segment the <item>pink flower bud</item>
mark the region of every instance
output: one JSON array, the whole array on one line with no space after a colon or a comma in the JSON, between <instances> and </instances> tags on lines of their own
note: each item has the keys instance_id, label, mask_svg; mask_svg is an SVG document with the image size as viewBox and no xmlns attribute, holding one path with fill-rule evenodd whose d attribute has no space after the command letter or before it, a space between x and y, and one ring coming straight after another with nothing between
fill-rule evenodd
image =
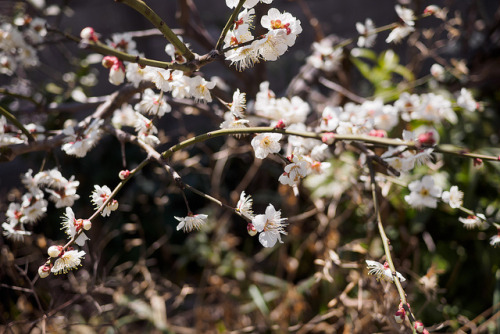
<instances>
[{"instance_id":1,"label":"pink flower bud","mask_svg":"<svg viewBox=\"0 0 500 334\"><path fill-rule=\"evenodd\" d=\"M106 68L111 68L117 61L118 63L118 58L114 56L105 56L102 60L102 66Z\"/></svg>"},{"instance_id":2,"label":"pink flower bud","mask_svg":"<svg viewBox=\"0 0 500 334\"><path fill-rule=\"evenodd\" d=\"M117 61L111 68L109 74L109 82L114 85L119 85L123 83L125 78L125 69L122 62L118 60Z\"/></svg>"},{"instance_id":3,"label":"pink flower bud","mask_svg":"<svg viewBox=\"0 0 500 334\"><path fill-rule=\"evenodd\" d=\"M387 137L387 132L384 130L378 130L372 129L369 133L368 135L371 136L383 138Z\"/></svg>"},{"instance_id":4,"label":"pink flower bud","mask_svg":"<svg viewBox=\"0 0 500 334\"><path fill-rule=\"evenodd\" d=\"M434 5L428 5L424 10L424 14L427 14L432 15L440 11L441 10L438 6Z\"/></svg>"},{"instance_id":5,"label":"pink flower bud","mask_svg":"<svg viewBox=\"0 0 500 334\"><path fill-rule=\"evenodd\" d=\"M257 231L252 223L248 223L247 227L247 231L250 236L255 236L257 233Z\"/></svg>"},{"instance_id":6,"label":"pink flower bud","mask_svg":"<svg viewBox=\"0 0 500 334\"><path fill-rule=\"evenodd\" d=\"M482 164L482 159L478 158L474 158L473 162L473 166L476 167L480 167Z\"/></svg>"},{"instance_id":7,"label":"pink flower bud","mask_svg":"<svg viewBox=\"0 0 500 334\"><path fill-rule=\"evenodd\" d=\"M63 248L62 246L52 246L48 248L48 255L51 257L58 257L60 255Z\"/></svg>"},{"instance_id":8,"label":"pink flower bud","mask_svg":"<svg viewBox=\"0 0 500 334\"><path fill-rule=\"evenodd\" d=\"M435 144L436 142L435 138L434 137L434 133L430 131L428 132L426 132L419 135L417 140L418 142L419 143L424 146L431 146Z\"/></svg>"},{"instance_id":9,"label":"pink flower bud","mask_svg":"<svg viewBox=\"0 0 500 334\"><path fill-rule=\"evenodd\" d=\"M425 329L423 323L419 321L417 321L414 323L414 327L418 334L419 333L423 333L424 329Z\"/></svg>"},{"instance_id":10,"label":"pink flower bud","mask_svg":"<svg viewBox=\"0 0 500 334\"><path fill-rule=\"evenodd\" d=\"M403 323L405 319L405 312L404 308L399 308L397 312L396 312L394 316L397 323Z\"/></svg>"},{"instance_id":11,"label":"pink flower bud","mask_svg":"<svg viewBox=\"0 0 500 334\"><path fill-rule=\"evenodd\" d=\"M91 27L87 27L81 30L80 36L83 40L88 41L92 41L97 42L98 40L98 36L95 32L95 30Z\"/></svg>"},{"instance_id":12,"label":"pink flower bud","mask_svg":"<svg viewBox=\"0 0 500 334\"><path fill-rule=\"evenodd\" d=\"M38 268L38 273L40 277L41 278L45 278L49 276L51 268L47 265L43 265Z\"/></svg>"},{"instance_id":13,"label":"pink flower bud","mask_svg":"<svg viewBox=\"0 0 500 334\"><path fill-rule=\"evenodd\" d=\"M119 177L122 181L123 180L127 179L130 175L130 171L128 170L123 170L119 172Z\"/></svg>"},{"instance_id":14,"label":"pink flower bud","mask_svg":"<svg viewBox=\"0 0 500 334\"><path fill-rule=\"evenodd\" d=\"M276 129L284 129L286 126L285 122L283 121L285 120L280 119L275 126Z\"/></svg>"},{"instance_id":15,"label":"pink flower bud","mask_svg":"<svg viewBox=\"0 0 500 334\"><path fill-rule=\"evenodd\" d=\"M322 142L327 144L329 145L333 144L333 142L335 138L335 134L331 132L327 132L322 134Z\"/></svg>"}]
</instances>

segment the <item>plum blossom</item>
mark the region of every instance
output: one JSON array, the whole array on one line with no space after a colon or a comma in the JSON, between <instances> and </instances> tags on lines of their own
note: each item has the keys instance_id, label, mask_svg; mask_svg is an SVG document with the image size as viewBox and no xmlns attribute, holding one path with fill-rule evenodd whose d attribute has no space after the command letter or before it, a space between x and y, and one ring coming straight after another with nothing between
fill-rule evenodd
<instances>
[{"instance_id":1,"label":"plum blossom","mask_svg":"<svg viewBox=\"0 0 500 334\"><path fill-rule=\"evenodd\" d=\"M441 188L435 185L432 176L426 174L421 180L417 180L410 183L408 187L411 192L410 194L405 196L405 199L409 205L415 208L420 208L424 207L435 208L437 207L437 201L440 197L442 192Z\"/></svg>"},{"instance_id":2,"label":"plum blossom","mask_svg":"<svg viewBox=\"0 0 500 334\"><path fill-rule=\"evenodd\" d=\"M247 195L243 190L240 195L240 198L236 206L236 211L240 212L243 216L249 219L253 219L254 217L253 209L252 208L253 200L251 196L252 195Z\"/></svg>"},{"instance_id":3,"label":"plum blossom","mask_svg":"<svg viewBox=\"0 0 500 334\"><path fill-rule=\"evenodd\" d=\"M388 261L383 264L379 263L380 262L370 260L366 260L367 268L369 269L368 274L370 275L374 275L378 281L383 280L390 282L394 282L394 280L393 275L389 266ZM399 278L400 282L404 282L406 279L398 272L396 272L397 277Z\"/></svg>"},{"instance_id":4,"label":"plum blossom","mask_svg":"<svg viewBox=\"0 0 500 334\"><path fill-rule=\"evenodd\" d=\"M360 35L357 42L358 47L363 47L368 48L372 47L375 43L375 42L377 35L373 21L369 18L365 19L365 24L358 22L356 24L356 29Z\"/></svg>"},{"instance_id":5,"label":"plum blossom","mask_svg":"<svg viewBox=\"0 0 500 334\"><path fill-rule=\"evenodd\" d=\"M103 119L94 119L84 130L80 129L76 130L73 126L66 127L63 132L66 136L65 140L65 144L62 145L62 149L65 153L69 155L73 155L77 157L84 157L87 153L97 142L100 138L101 133L100 128L104 121Z\"/></svg>"},{"instance_id":6,"label":"plum blossom","mask_svg":"<svg viewBox=\"0 0 500 334\"><path fill-rule=\"evenodd\" d=\"M80 265L83 257L86 253L84 251L70 250L65 252L55 261L51 271L55 275L63 273L66 274L70 270L74 269Z\"/></svg>"},{"instance_id":7,"label":"plum blossom","mask_svg":"<svg viewBox=\"0 0 500 334\"><path fill-rule=\"evenodd\" d=\"M278 133L263 133L259 134L252 139L251 144L255 151L255 155L257 159L262 159L266 158L268 154L277 153L281 150L281 146L278 141L282 138L282 134Z\"/></svg>"},{"instance_id":8,"label":"plum blossom","mask_svg":"<svg viewBox=\"0 0 500 334\"><path fill-rule=\"evenodd\" d=\"M473 97L470 91L465 88L462 88L459 95L457 99L457 104L461 107L467 111L472 112L477 110L478 108L478 104Z\"/></svg>"},{"instance_id":9,"label":"plum blossom","mask_svg":"<svg viewBox=\"0 0 500 334\"><path fill-rule=\"evenodd\" d=\"M462 206L463 192L458 189L458 186L452 186L449 191L444 191L441 196L441 197L443 201L444 202L449 204L451 208L458 208Z\"/></svg>"},{"instance_id":10,"label":"plum blossom","mask_svg":"<svg viewBox=\"0 0 500 334\"><path fill-rule=\"evenodd\" d=\"M215 87L215 82L207 81L203 78L199 76L195 76L189 80L189 92L192 97L194 97L195 101L210 102L213 100L209 91Z\"/></svg>"},{"instance_id":11,"label":"plum blossom","mask_svg":"<svg viewBox=\"0 0 500 334\"><path fill-rule=\"evenodd\" d=\"M460 217L458 219L464 226L467 229L472 229L476 227L480 227L480 226L484 225L486 218L483 214L478 214L474 215L470 215L466 218Z\"/></svg>"},{"instance_id":12,"label":"plum blossom","mask_svg":"<svg viewBox=\"0 0 500 334\"><path fill-rule=\"evenodd\" d=\"M153 90L148 88L143 93L141 101L135 105L135 110L139 111L139 112L147 114L154 115L161 117L165 114L171 112L171 107L165 100L162 94L155 94Z\"/></svg>"},{"instance_id":13,"label":"plum blossom","mask_svg":"<svg viewBox=\"0 0 500 334\"><path fill-rule=\"evenodd\" d=\"M72 238L83 229L89 229L91 225L90 226L90 221L81 219L76 219L73 210L67 206L65 215L63 217L62 223L62 227L69 238ZM77 237L75 241L77 245L82 246L86 243L84 242L89 239L85 234L86 233L81 232L81 234Z\"/></svg>"},{"instance_id":14,"label":"plum blossom","mask_svg":"<svg viewBox=\"0 0 500 334\"><path fill-rule=\"evenodd\" d=\"M111 194L111 191L109 187L105 185L104 186L94 185L94 190L91 195L91 200L98 210L105 202L106 202ZM101 216L105 217L110 215L112 211L115 211L118 207L118 202L114 199L108 203L101 212Z\"/></svg>"},{"instance_id":15,"label":"plum blossom","mask_svg":"<svg viewBox=\"0 0 500 334\"><path fill-rule=\"evenodd\" d=\"M271 4L273 0L247 0L243 5L244 8L252 8L260 2L266 3L267 4ZM239 2L239 0L226 0L226 5L230 8L235 8Z\"/></svg>"},{"instance_id":16,"label":"plum blossom","mask_svg":"<svg viewBox=\"0 0 500 334\"><path fill-rule=\"evenodd\" d=\"M269 204L264 214L257 215L253 218L252 223L256 230L261 233L259 235L259 240L261 244L265 247L273 247L277 241L282 242L280 234L287 234L284 229L285 224L284 221L288 218L281 218L281 214L280 210L276 211L273 205Z\"/></svg>"},{"instance_id":17,"label":"plum blossom","mask_svg":"<svg viewBox=\"0 0 500 334\"><path fill-rule=\"evenodd\" d=\"M178 220L180 223L178 224L176 229L178 230L182 229L185 232L189 232L193 230L194 229L199 230L202 226L206 224L208 216L204 214L198 214L194 215L192 214L188 214L188 216L184 217L178 217L174 216L174 218Z\"/></svg>"},{"instance_id":18,"label":"plum blossom","mask_svg":"<svg viewBox=\"0 0 500 334\"><path fill-rule=\"evenodd\" d=\"M306 177L310 172L309 168L310 166L309 162L303 159L296 155L293 155L292 162L286 165L283 172L279 178L279 182L285 185L293 186L298 184L301 178Z\"/></svg>"}]
</instances>

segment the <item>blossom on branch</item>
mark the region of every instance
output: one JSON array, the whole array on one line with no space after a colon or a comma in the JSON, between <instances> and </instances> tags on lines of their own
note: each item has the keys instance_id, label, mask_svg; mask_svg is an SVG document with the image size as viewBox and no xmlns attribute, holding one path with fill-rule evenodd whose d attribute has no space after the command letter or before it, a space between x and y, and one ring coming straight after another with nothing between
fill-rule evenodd
<instances>
[{"instance_id":1,"label":"blossom on branch","mask_svg":"<svg viewBox=\"0 0 500 334\"><path fill-rule=\"evenodd\" d=\"M263 133L257 135L252 139L251 144L255 151L255 156L259 159L263 159L267 157L267 155L274 153L279 153L281 146L278 141L282 138L282 134L278 133Z\"/></svg>"},{"instance_id":2,"label":"blossom on branch","mask_svg":"<svg viewBox=\"0 0 500 334\"><path fill-rule=\"evenodd\" d=\"M174 216L174 218L178 220L180 222L177 226L177 231L182 229L185 232L190 232L195 229L200 230L202 226L206 224L208 216L204 214L198 214L194 215L192 214L188 214L188 216L184 217L178 217Z\"/></svg>"},{"instance_id":3,"label":"blossom on branch","mask_svg":"<svg viewBox=\"0 0 500 334\"><path fill-rule=\"evenodd\" d=\"M442 189L434 184L434 180L432 176L426 175L421 180L417 180L410 183L408 187L411 192L410 194L405 196L406 202L411 206L415 208L424 208L422 207L437 208L437 201L441 195Z\"/></svg>"},{"instance_id":4,"label":"blossom on branch","mask_svg":"<svg viewBox=\"0 0 500 334\"><path fill-rule=\"evenodd\" d=\"M273 247L277 241L282 242L280 234L287 234L284 229L285 224L284 222L288 218L281 218L281 214L280 210L276 211L273 205L269 204L264 214L257 215L253 218L252 223L256 230L260 232L259 237L259 242L265 247Z\"/></svg>"},{"instance_id":5,"label":"blossom on branch","mask_svg":"<svg viewBox=\"0 0 500 334\"><path fill-rule=\"evenodd\" d=\"M370 275L374 275L378 281L383 280L390 282L394 282L394 280L393 275L389 266L388 261L383 264L379 263L380 262L370 260L366 260L367 268L369 269L368 274ZM400 281L400 282L404 282L406 280L399 272L395 272Z\"/></svg>"},{"instance_id":6,"label":"blossom on branch","mask_svg":"<svg viewBox=\"0 0 500 334\"><path fill-rule=\"evenodd\" d=\"M80 265L81 265L81 261L83 257L86 253L83 251L71 250L67 250L55 261L51 271L55 275L63 273L66 274L70 270L74 269Z\"/></svg>"}]
</instances>

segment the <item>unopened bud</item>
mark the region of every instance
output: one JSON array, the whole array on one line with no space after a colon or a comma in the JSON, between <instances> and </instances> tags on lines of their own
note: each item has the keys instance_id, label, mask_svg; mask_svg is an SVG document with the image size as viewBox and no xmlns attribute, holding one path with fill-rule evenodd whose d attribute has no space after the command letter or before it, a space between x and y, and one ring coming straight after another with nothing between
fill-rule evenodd
<instances>
[{"instance_id":1,"label":"unopened bud","mask_svg":"<svg viewBox=\"0 0 500 334\"><path fill-rule=\"evenodd\" d=\"M40 277L41 278L45 278L49 276L51 268L47 265L43 265L38 268L38 273Z\"/></svg>"},{"instance_id":2,"label":"unopened bud","mask_svg":"<svg viewBox=\"0 0 500 334\"><path fill-rule=\"evenodd\" d=\"M98 40L98 36L95 32L95 30L91 27L87 27L81 30L80 36L81 38L87 41L92 41L96 42Z\"/></svg>"},{"instance_id":3,"label":"unopened bud","mask_svg":"<svg viewBox=\"0 0 500 334\"><path fill-rule=\"evenodd\" d=\"M435 138L434 137L434 133L430 131L429 131L419 135L417 140L418 142L419 143L424 146L431 146L435 144L436 142Z\"/></svg>"},{"instance_id":4,"label":"unopened bud","mask_svg":"<svg viewBox=\"0 0 500 334\"><path fill-rule=\"evenodd\" d=\"M275 126L276 129L284 129L286 126L285 122L283 121L285 120L280 119Z\"/></svg>"},{"instance_id":5,"label":"unopened bud","mask_svg":"<svg viewBox=\"0 0 500 334\"><path fill-rule=\"evenodd\" d=\"M87 219L85 220L83 220L83 229L88 230L90 230L92 225L91 221Z\"/></svg>"},{"instance_id":6,"label":"unopened bud","mask_svg":"<svg viewBox=\"0 0 500 334\"><path fill-rule=\"evenodd\" d=\"M431 15L436 13L441 10L438 6L434 5L428 5L424 10L424 14L428 14Z\"/></svg>"},{"instance_id":7,"label":"unopened bud","mask_svg":"<svg viewBox=\"0 0 500 334\"><path fill-rule=\"evenodd\" d=\"M423 323L419 321L417 321L414 323L414 327L417 333L423 333L424 329L425 329Z\"/></svg>"},{"instance_id":8,"label":"unopened bud","mask_svg":"<svg viewBox=\"0 0 500 334\"><path fill-rule=\"evenodd\" d=\"M114 56L105 56L102 60L101 64L102 64L103 67L108 68L112 68L113 65L117 62L118 62L118 58Z\"/></svg>"},{"instance_id":9,"label":"unopened bud","mask_svg":"<svg viewBox=\"0 0 500 334\"><path fill-rule=\"evenodd\" d=\"M473 162L473 166L476 167L480 167L482 164L482 159L478 158L474 158Z\"/></svg>"},{"instance_id":10,"label":"unopened bud","mask_svg":"<svg viewBox=\"0 0 500 334\"><path fill-rule=\"evenodd\" d=\"M58 257L60 255L63 248L62 246L52 246L48 248L48 255L51 257Z\"/></svg>"},{"instance_id":11,"label":"unopened bud","mask_svg":"<svg viewBox=\"0 0 500 334\"><path fill-rule=\"evenodd\" d=\"M125 69L122 62L121 61L117 59L115 63L112 66L109 73L109 77L108 78L110 83L114 85L119 85L123 83L125 79Z\"/></svg>"},{"instance_id":12,"label":"unopened bud","mask_svg":"<svg viewBox=\"0 0 500 334\"><path fill-rule=\"evenodd\" d=\"M384 130L379 130L373 129L367 134L370 136L372 136L382 138L387 137L387 132Z\"/></svg>"},{"instance_id":13,"label":"unopened bud","mask_svg":"<svg viewBox=\"0 0 500 334\"><path fill-rule=\"evenodd\" d=\"M321 139L322 137L322 142L327 144L329 145L333 144L335 138L335 134L331 132L326 132L328 133L323 133Z\"/></svg>"},{"instance_id":14,"label":"unopened bud","mask_svg":"<svg viewBox=\"0 0 500 334\"><path fill-rule=\"evenodd\" d=\"M118 209L118 201L113 199L108 205L111 211L114 211Z\"/></svg>"},{"instance_id":15,"label":"unopened bud","mask_svg":"<svg viewBox=\"0 0 500 334\"><path fill-rule=\"evenodd\" d=\"M130 171L128 170L123 170L119 172L119 177L122 181L123 180L127 179L130 175Z\"/></svg>"},{"instance_id":16,"label":"unopened bud","mask_svg":"<svg viewBox=\"0 0 500 334\"><path fill-rule=\"evenodd\" d=\"M404 308L400 308L395 314L394 316L397 323L403 323L403 322L405 319L405 312Z\"/></svg>"},{"instance_id":17,"label":"unopened bud","mask_svg":"<svg viewBox=\"0 0 500 334\"><path fill-rule=\"evenodd\" d=\"M247 228L248 234L251 236L255 236L257 233L257 231L252 223L248 223Z\"/></svg>"}]
</instances>

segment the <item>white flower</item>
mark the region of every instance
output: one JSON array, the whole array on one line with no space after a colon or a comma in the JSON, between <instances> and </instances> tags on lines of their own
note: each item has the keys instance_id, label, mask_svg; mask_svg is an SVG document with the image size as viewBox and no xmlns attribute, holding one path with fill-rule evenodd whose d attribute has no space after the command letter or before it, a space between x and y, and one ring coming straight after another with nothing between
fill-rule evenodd
<instances>
[{"instance_id":1,"label":"white flower","mask_svg":"<svg viewBox=\"0 0 500 334\"><path fill-rule=\"evenodd\" d=\"M82 259L85 254L85 251L69 250L71 251L66 251L55 261L53 266L51 270L52 273L57 275L62 273L66 274L70 270L74 269L80 265Z\"/></svg>"},{"instance_id":2,"label":"white flower","mask_svg":"<svg viewBox=\"0 0 500 334\"><path fill-rule=\"evenodd\" d=\"M369 48L373 46L375 42L375 40L377 36L375 29L375 27L373 22L370 18L366 18L364 26L361 22L356 22L356 28L358 32L360 35L357 42L358 47L362 47Z\"/></svg>"},{"instance_id":3,"label":"white flower","mask_svg":"<svg viewBox=\"0 0 500 334\"><path fill-rule=\"evenodd\" d=\"M376 276L377 281L378 280L382 280L380 279L390 282L394 282L394 279L390 268L388 263L386 262L382 264L378 262L370 260L366 260L367 267L369 270L368 274ZM400 282L404 282L406 279L398 272L396 272L397 277L398 277Z\"/></svg>"},{"instance_id":4,"label":"white flower","mask_svg":"<svg viewBox=\"0 0 500 334\"><path fill-rule=\"evenodd\" d=\"M407 36L412 32L415 30L412 26L404 25L399 25L393 29L390 33L386 40L386 43L390 43L393 42L397 43Z\"/></svg>"},{"instance_id":5,"label":"white flower","mask_svg":"<svg viewBox=\"0 0 500 334\"><path fill-rule=\"evenodd\" d=\"M76 219L73 211L70 207L66 207L66 214L62 218L62 227L69 238L73 238L77 233L83 229L84 221L83 219ZM89 239L83 232L76 238L75 242L80 246L82 246L86 243L84 242Z\"/></svg>"},{"instance_id":6,"label":"white flower","mask_svg":"<svg viewBox=\"0 0 500 334\"><path fill-rule=\"evenodd\" d=\"M224 54L227 60L231 61L231 65L235 64L237 70L241 71L253 66L254 64L259 62L258 48L256 48L256 44L252 43L252 44L241 47L236 48L228 51ZM235 33L229 32L226 38L229 42L226 42L225 47L235 46L249 41L253 40L253 37L250 32L243 34L238 35L238 37L232 36Z\"/></svg>"},{"instance_id":7,"label":"white flower","mask_svg":"<svg viewBox=\"0 0 500 334\"><path fill-rule=\"evenodd\" d=\"M184 232L189 232L193 230L194 229L199 230L202 226L206 224L208 216L204 214L200 214L192 215L192 214L185 217L173 217L176 219L180 222L177 226L177 230L183 229Z\"/></svg>"},{"instance_id":8,"label":"white flower","mask_svg":"<svg viewBox=\"0 0 500 334\"><path fill-rule=\"evenodd\" d=\"M66 143L62 145L62 150L66 152L66 154L70 155L74 155L78 157L84 157L91 148L96 144L100 137L100 128L104 121L103 119L94 119L88 126L87 128L82 131L81 128L78 132L75 132L75 128L71 126L65 128L63 132L66 136L65 141Z\"/></svg>"},{"instance_id":9,"label":"white flower","mask_svg":"<svg viewBox=\"0 0 500 334\"><path fill-rule=\"evenodd\" d=\"M437 200L439 199L442 189L435 185L432 176L426 175L421 180L417 180L410 183L408 187L411 192L410 194L405 196L405 200L413 207L418 208L426 207L435 208L437 207Z\"/></svg>"},{"instance_id":10,"label":"white flower","mask_svg":"<svg viewBox=\"0 0 500 334\"><path fill-rule=\"evenodd\" d=\"M258 135L252 139L251 144L255 151L256 158L262 159L266 158L268 154L273 153L278 153L281 148L279 141L282 137L282 134L278 133L263 133Z\"/></svg>"},{"instance_id":11,"label":"white flower","mask_svg":"<svg viewBox=\"0 0 500 334\"><path fill-rule=\"evenodd\" d=\"M498 247L496 246L500 245L500 229L498 229L498 231L497 235L494 235L494 236L490 238L490 245L494 247Z\"/></svg>"},{"instance_id":12,"label":"white flower","mask_svg":"<svg viewBox=\"0 0 500 334\"><path fill-rule=\"evenodd\" d=\"M239 89L238 89L234 92L233 96L233 100L229 105L230 109L234 116L239 118L243 118L245 117L243 113L246 107L246 95L245 93L241 93Z\"/></svg>"},{"instance_id":13,"label":"white flower","mask_svg":"<svg viewBox=\"0 0 500 334\"><path fill-rule=\"evenodd\" d=\"M146 75L151 69L151 67L145 66L146 67L141 66L136 63L128 63L126 66L126 77L128 81L132 83L135 87L138 87L139 83L144 80Z\"/></svg>"},{"instance_id":14,"label":"white flower","mask_svg":"<svg viewBox=\"0 0 500 334\"><path fill-rule=\"evenodd\" d=\"M323 109L320 127L321 130L330 132L335 130L339 124L340 119L340 115L341 115L343 111L342 107L336 107L328 106Z\"/></svg>"},{"instance_id":15,"label":"white flower","mask_svg":"<svg viewBox=\"0 0 500 334\"><path fill-rule=\"evenodd\" d=\"M143 93L141 101L135 105L135 109L140 112L158 116L158 117L162 117L165 113L169 113L171 110L171 106L165 101L164 97L160 94L155 94L153 90L148 88Z\"/></svg>"},{"instance_id":16,"label":"white flower","mask_svg":"<svg viewBox=\"0 0 500 334\"><path fill-rule=\"evenodd\" d=\"M430 71L431 75L439 81L440 81L444 80L445 76L445 71L444 67L439 64L436 63L431 66Z\"/></svg>"},{"instance_id":17,"label":"white flower","mask_svg":"<svg viewBox=\"0 0 500 334\"><path fill-rule=\"evenodd\" d=\"M190 95L194 98L196 102L202 101L205 102L211 102L212 98L209 90L215 88L215 82L207 81L199 75L189 79L189 91Z\"/></svg>"},{"instance_id":18,"label":"white flower","mask_svg":"<svg viewBox=\"0 0 500 334\"><path fill-rule=\"evenodd\" d=\"M15 241L22 241L26 235L31 235L31 232L27 231L24 230L23 224L11 223L4 223L2 224L3 234L6 238L11 239Z\"/></svg>"},{"instance_id":19,"label":"white flower","mask_svg":"<svg viewBox=\"0 0 500 334\"><path fill-rule=\"evenodd\" d=\"M259 0L247 0L243 5L244 8L252 8L258 3L259 3ZM239 0L226 0L226 5L230 8L235 8L239 2ZM273 0L260 0L260 2L266 3L267 4L271 4Z\"/></svg>"},{"instance_id":20,"label":"white flower","mask_svg":"<svg viewBox=\"0 0 500 334\"><path fill-rule=\"evenodd\" d=\"M415 21L414 23L415 17L413 11L410 9L399 6L401 5L396 5L395 8L397 14L402 21L409 26L415 26Z\"/></svg>"},{"instance_id":21,"label":"white flower","mask_svg":"<svg viewBox=\"0 0 500 334\"><path fill-rule=\"evenodd\" d=\"M462 203L463 196L463 192L458 189L458 186L452 186L449 191L444 191L442 194L442 199L444 202L449 204L451 208L457 208L461 207Z\"/></svg>"},{"instance_id":22,"label":"white flower","mask_svg":"<svg viewBox=\"0 0 500 334\"><path fill-rule=\"evenodd\" d=\"M293 162L285 166L284 171L279 178L279 182L285 185L293 186L297 184L300 180L309 174L309 162L305 160L302 160L294 154Z\"/></svg>"},{"instance_id":23,"label":"white flower","mask_svg":"<svg viewBox=\"0 0 500 334\"><path fill-rule=\"evenodd\" d=\"M112 40L107 42L108 45L113 47L114 48L122 51L129 54L137 55L138 53L136 49L136 43L132 38L132 36L128 33L116 33L112 35Z\"/></svg>"},{"instance_id":24,"label":"white flower","mask_svg":"<svg viewBox=\"0 0 500 334\"><path fill-rule=\"evenodd\" d=\"M261 244L265 247L273 247L277 241L283 243L281 239L280 234L287 234L284 230L285 223L283 222L288 218L281 218L281 211L276 211L273 205L270 203L266 209L265 214L255 216L252 222L253 225L258 232L260 232L259 236L259 240Z\"/></svg>"},{"instance_id":25,"label":"white flower","mask_svg":"<svg viewBox=\"0 0 500 334\"><path fill-rule=\"evenodd\" d=\"M478 103L475 100L472 95L470 91L465 88L461 88L460 94L457 99L457 104L461 107L470 112L477 110Z\"/></svg>"},{"instance_id":26,"label":"white flower","mask_svg":"<svg viewBox=\"0 0 500 334\"><path fill-rule=\"evenodd\" d=\"M255 218L254 217L253 209L252 208L253 200L251 196L252 195L246 195L244 191L242 191L241 195L240 193L240 198L235 209L239 212L245 217L251 219Z\"/></svg>"},{"instance_id":27,"label":"white flower","mask_svg":"<svg viewBox=\"0 0 500 334\"><path fill-rule=\"evenodd\" d=\"M478 214L476 215L470 215L466 218L459 217L458 220L463 224L466 229L472 229L476 227L479 227L483 225L486 218L483 214Z\"/></svg>"},{"instance_id":28,"label":"white flower","mask_svg":"<svg viewBox=\"0 0 500 334\"><path fill-rule=\"evenodd\" d=\"M248 125L249 121L244 119L237 119L232 112L228 111L229 112L224 113L224 117L225 121L220 124L220 128L223 129L242 129L248 127ZM241 137L241 134L237 134L234 136L238 138Z\"/></svg>"},{"instance_id":29,"label":"white flower","mask_svg":"<svg viewBox=\"0 0 500 334\"><path fill-rule=\"evenodd\" d=\"M111 191L109 187L105 185L104 186L94 185L94 191L92 192L91 199L98 210L108 199L111 194ZM115 211L118 207L118 202L115 200L111 200L101 212L101 215L104 217L111 215L111 211Z\"/></svg>"},{"instance_id":30,"label":"white flower","mask_svg":"<svg viewBox=\"0 0 500 334\"><path fill-rule=\"evenodd\" d=\"M120 109L116 109L113 114L113 116L111 122L115 128L120 128L124 126L129 126L133 127L135 126L136 118L136 114L133 108L130 104L126 103L122 105Z\"/></svg>"},{"instance_id":31,"label":"white flower","mask_svg":"<svg viewBox=\"0 0 500 334\"><path fill-rule=\"evenodd\" d=\"M287 50L288 48L285 37L287 33L281 29L277 29L275 30L271 30L260 39L251 44L257 49L257 53L265 60L269 61L273 61L277 60L279 56L283 55Z\"/></svg>"},{"instance_id":32,"label":"white flower","mask_svg":"<svg viewBox=\"0 0 500 334\"><path fill-rule=\"evenodd\" d=\"M265 14L261 19L261 25L269 30L278 30L286 32L280 37L284 38L286 45L290 47L295 44L296 36L302 32L301 22L289 13L285 12L281 13L278 9L274 8L270 8L266 16Z\"/></svg>"},{"instance_id":33,"label":"white flower","mask_svg":"<svg viewBox=\"0 0 500 334\"><path fill-rule=\"evenodd\" d=\"M62 188L56 190L50 189L45 189L51 195L49 199L55 203L56 208L69 207L73 206L74 202L81 197L76 193L79 185L79 181L74 181L74 175L66 183Z\"/></svg>"}]
</instances>

